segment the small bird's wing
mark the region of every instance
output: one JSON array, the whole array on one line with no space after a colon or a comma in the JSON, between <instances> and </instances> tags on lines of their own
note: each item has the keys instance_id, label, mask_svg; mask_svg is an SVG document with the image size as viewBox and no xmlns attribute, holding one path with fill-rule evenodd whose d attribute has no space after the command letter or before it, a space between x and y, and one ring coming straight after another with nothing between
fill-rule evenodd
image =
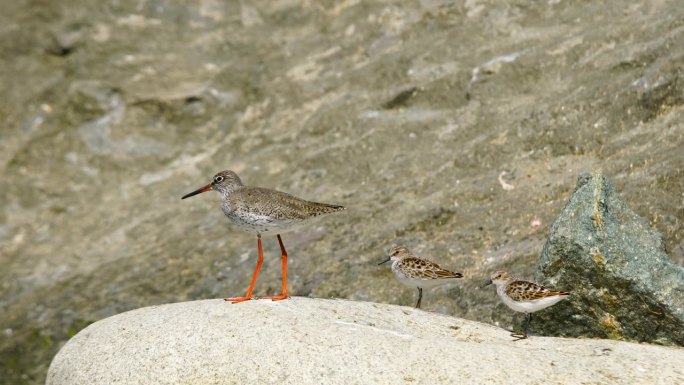
<instances>
[{"instance_id":1,"label":"small bird's wing","mask_svg":"<svg viewBox=\"0 0 684 385\"><path fill-rule=\"evenodd\" d=\"M442 268L437 264L429 260L417 257L408 257L403 259L401 267L405 275L414 278L427 279L461 278L462 274L446 270Z\"/></svg>"},{"instance_id":2,"label":"small bird's wing","mask_svg":"<svg viewBox=\"0 0 684 385\"><path fill-rule=\"evenodd\" d=\"M506 294L515 301L530 301L553 296L560 296L569 295L569 292L561 291L554 291L532 282L521 280L517 280L508 284L506 290Z\"/></svg>"},{"instance_id":3,"label":"small bird's wing","mask_svg":"<svg viewBox=\"0 0 684 385\"><path fill-rule=\"evenodd\" d=\"M311 218L323 214L344 210L343 206L329 204L309 201L296 197L290 194L275 190L257 187L243 187L231 193L229 197L231 207L237 208L239 206L255 207L257 206L261 208L264 214L277 218L298 219L302 220ZM274 204L267 204L271 202Z\"/></svg>"}]
</instances>

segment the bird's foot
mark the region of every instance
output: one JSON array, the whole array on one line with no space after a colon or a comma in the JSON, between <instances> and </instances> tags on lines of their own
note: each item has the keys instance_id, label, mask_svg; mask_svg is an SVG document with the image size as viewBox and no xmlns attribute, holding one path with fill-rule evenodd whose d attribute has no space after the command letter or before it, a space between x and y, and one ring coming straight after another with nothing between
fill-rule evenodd
<instances>
[{"instance_id":1,"label":"bird's foot","mask_svg":"<svg viewBox=\"0 0 684 385\"><path fill-rule=\"evenodd\" d=\"M511 333L510 336L516 338L513 342L521 340L526 339L528 338L527 334L517 333L519 332L513 332L515 333Z\"/></svg>"},{"instance_id":2,"label":"bird's foot","mask_svg":"<svg viewBox=\"0 0 684 385\"><path fill-rule=\"evenodd\" d=\"M255 299L255 297L250 296L246 296L244 297L233 297L225 298L224 301L233 303L234 304Z\"/></svg>"},{"instance_id":3,"label":"bird's foot","mask_svg":"<svg viewBox=\"0 0 684 385\"><path fill-rule=\"evenodd\" d=\"M283 293L283 294L275 296L268 296L258 297L258 299L270 299L273 301L277 301L289 298L289 296L287 293Z\"/></svg>"}]
</instances>

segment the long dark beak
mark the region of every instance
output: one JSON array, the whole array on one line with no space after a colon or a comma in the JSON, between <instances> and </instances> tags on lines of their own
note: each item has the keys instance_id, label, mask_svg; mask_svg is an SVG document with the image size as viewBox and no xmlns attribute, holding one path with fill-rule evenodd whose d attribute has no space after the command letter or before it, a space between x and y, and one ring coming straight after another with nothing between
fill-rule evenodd
<instances>
[{"instance_id":1,"label":"long dark beak","mask_svg":"<svg viewBox=\"0 0 684 385\"><path fill-rule=\"evenodd\" d=\"M391 259L391 257L386 258L388 259L381 261L383 262L378 263L378 265L380 265L390 261Z\"/></svg>"},{"instance_id":2,"label":"long dark beak","mask_svg":"<svg viewBox=\"0 0 684 385\"><path fill-rule=\"evenodd\" d=\"M492 278L488 279L487 279L482 286L479 287L482 288L483 288L493 283L491 279Z\"/></svg>"},{"instance_id":3,"label":"long dark beak","mask_svg":"<svg viewBox=\"0 0 684 385\"><path fill-rule=\"evenodd\" d=\"M209 191L213 189L212 184L209 184L205 186L194 191L183 196L181 199L185 199L204 192Z\"/></svg>"}]
</instances>

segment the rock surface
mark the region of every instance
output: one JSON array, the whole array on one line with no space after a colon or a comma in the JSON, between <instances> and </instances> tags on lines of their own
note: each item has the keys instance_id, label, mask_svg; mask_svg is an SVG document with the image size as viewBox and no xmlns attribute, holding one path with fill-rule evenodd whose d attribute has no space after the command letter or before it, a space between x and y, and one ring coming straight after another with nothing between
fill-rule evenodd
<instances>
[{"instance_id":1,"label":"rock surface","mask_svg":"<svg viewBox=\"0 0 684 385\"><path fill-rule=\"evenodd\" d=\"M531 278L550 225L567 201L580 171L601 168L614 182L624 201L663 235L664 246L675 263L684 265L684 107L684 8L679 0L639 2L500 0L341 1L265 0L243 1L197 0L52 1L4 0L0 20L0 384L33 385L44 383L47 366L61 344L88 324L123 311L157 304L244 294L256 260L256 239L228 226L214 195L206 194L191 201L178 199L221 169L233 169L248 183L347 206L348 210L283 237L290 256L290 292L295 295L412 305L416 292L394 281L388 268L376 266L391 243L404 243L417 253L466 275L459 283L426 292L422 304L428 310L510 327L512 314L491 291L476 289L485 277L498 268ZM280 262L277 240L264 237L265 259L256 294L276 294L279 288Z\"/></svg>"},{"instance_id":2,"label":"rock surface","mask_svg":"<svg viewBox=\"0 0 684 385\"><path fill-rule=\"evenodd\" d=\"M648 223L628 208L622 201L610 182L600 173L584 173L579 177L575 191L570 200L552 226L550 235L540 256L536 279L553 287L572 290L571 300L560 303L550 311L539 313L540 322L535 330L545 334L610 338L684 345L684 268L677 265L664 253L660 234L651 229Z\"/></svg>"},{"instance_id":3,"label":"rock surface","mask_svg":"<svg viewBox=\"0 0 684 385\"><path fill-rule=\"evenodd\" d=\"M612 341L537 337L515 342L507 331L489 325L399 306L338 300L293 298L278 302L262 300L236 305L227 304L221 300L208 300L149 307L122 313L91 325L72 338L60 351L52 363L47 376L47 385L116 384L402 384L579 384L596 383L625 384L672 384L684 382L684 349Z\"/></svg>"}]
</instances>

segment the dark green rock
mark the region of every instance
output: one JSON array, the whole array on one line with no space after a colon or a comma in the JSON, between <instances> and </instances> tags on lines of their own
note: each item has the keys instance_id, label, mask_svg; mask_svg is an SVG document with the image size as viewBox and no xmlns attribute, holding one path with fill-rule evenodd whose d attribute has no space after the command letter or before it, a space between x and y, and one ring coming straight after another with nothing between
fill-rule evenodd
<instances>
[{"instance_id":1,"label":"dark green rock","mask_svg":"<svg viewBox=\"0 0 684 385\"><path fill-rule=\"evenodd\" d=\"M684 345L684 269L673 263L663 250L660 234L652 229L647 222L629 209L621 200L608 180L599 173L584 173L579 176L575 192L554 223L539 260L536 278L549 286L573 292L571 299L556 306L552 310L539 313L532 325L535 331L542 334L635 340L666 344Z\"/></svg>"}]
</instances>

